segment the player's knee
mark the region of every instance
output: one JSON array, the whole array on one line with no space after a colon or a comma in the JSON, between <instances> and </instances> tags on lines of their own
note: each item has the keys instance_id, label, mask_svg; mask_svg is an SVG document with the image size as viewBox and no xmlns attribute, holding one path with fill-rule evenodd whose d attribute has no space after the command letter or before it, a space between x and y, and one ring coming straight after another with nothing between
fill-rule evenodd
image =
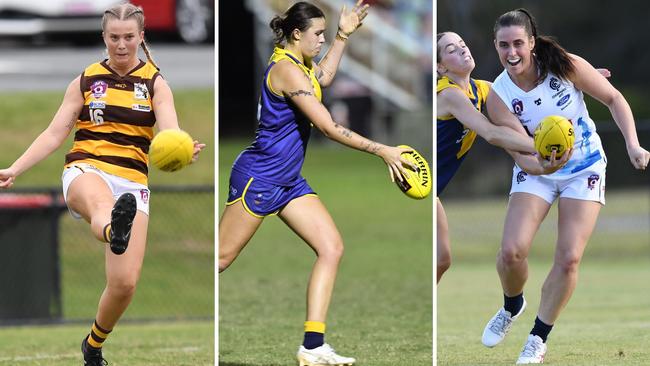
<instances>
[{"instance_id":1,"label":"player's knee","mask_svg":"<svg viewBox=\"0 0 650 366\"><path fill-rule=\"evenodd\" d=\"M516 245L503 245L501 249L498 254L498 258L499 262L507 266L513 265L517 265L526 259L525 253Z\"/></svg>"},{"instance_id":2,"label":"player's knee","mask_svg":"<svg viewBox=\"0 0 650 366\"><path fill-rule=\"evenodd\" d=\"M342 257L344 252L344 248L343 241L339 238L333 238L328 240L322 245L320 245L317 251L318 258L325 260L338 263Z\"/></svg>"},{"instance_id":3,"label":"player's knee","mask_svg":"<svg viewBox=\"0 0 650 366\"><path fill-rule=\"evenodd\" d=\"M134 276L128 276L109 281L107 286L110 293L112 297L122 300L128 300L132 298L135 293L137 284L137 278Z\"/></svg>"},{"instance_id":4,"label":"player's knee","mask_svg":"<svg viewBox=\"0 0 650 366\"><path fill-rule=\"evenodd\" d=\"M556 257L555 265L564 273L567 274L577 273L581 260L580 256L574 253L567 253Z\"/></svg>"}]
</instances>

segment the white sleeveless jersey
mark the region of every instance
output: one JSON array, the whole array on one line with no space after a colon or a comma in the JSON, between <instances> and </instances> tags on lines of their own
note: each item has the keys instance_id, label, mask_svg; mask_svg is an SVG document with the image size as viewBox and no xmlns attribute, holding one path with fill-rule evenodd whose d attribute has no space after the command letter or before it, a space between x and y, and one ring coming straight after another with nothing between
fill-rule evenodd
<instances>
[{"instance_id":1,"label":"white sleeveless jersey","mask_svg":"<svg viewBox=\"0 0 650 366\"><path fill-rule=\"evenodd\" d=\"M573 125L575 135L574 152L566 166L552 174L545 177L555 179L565 179L570 177L599 161L607 162L605 156L600 138L596 132L595 124L589 116L584 100L582 91L575 88L572 82L561 79L553 74L549 73L543 82L527 93L519 88L510 78L505 69L492 84L493 89L512 113L516 115L529 135L532 136L540 121L545 117L551 115L558 115L567 118Z\"/></svg>"}]
</instances>

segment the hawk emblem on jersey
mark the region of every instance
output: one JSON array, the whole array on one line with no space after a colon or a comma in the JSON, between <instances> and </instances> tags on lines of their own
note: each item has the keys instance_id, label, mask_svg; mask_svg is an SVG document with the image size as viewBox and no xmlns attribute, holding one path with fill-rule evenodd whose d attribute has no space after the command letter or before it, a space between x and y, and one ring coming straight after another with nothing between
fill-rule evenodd
<instances>
[{"instance_id":1,"label":"hawk emblem on jersey","mask_svg":"<svg viewBox=\"0 0 650 366\"><path fill-rule=\"evenodd\" d=\"M149 92L147 87L146 84L142 83L134 83L134 98L137 100L147 100L149 97Z\"/></svg>"},{"instance_id":2,"label":"hawk emblem on jersey","mask_svg":"<svg viewBox=\"0 0 650 366\"><path fill-rule=\"evenodd\" d=\"M516 98L511 102L514 113L519 116L523 113L524 108L523 103L522 101Z\"/></svg>"},{"instance_id":3,"label":"hawk emblem on jersey","mask_svg":"<svg viewBox=\"0 0 650 366\"><path fill-rule=\"evenodd\" d=\"M598 174L592 174L594 175L590 175L587 179L587 183L588 189L593 190L595 187L600 178Z\"/></svg>"},{"instance_id":4,"label":"hawk emblem on jersey","mask_svg":"<svg viewBox=\"0 0 650 366\"><path fill-rule=\"evenodd\" d=\"M526 179L527 173L523 171L519 171L521 172L518 172L516 178L517 184L524 182Z\"/></svg>"},{"instance_id":5,"label":"hawk emblem on jersey","mask_svg":"<svg viewBox=\"0 0 650 366\"><path fill-rule=\"evenodd\" d=\"M561 86L561 81L554 77L551 77L549 83L549 87L553 90L557 91L559 90Z\"/></svg>"},{"instance_id":6,"label":"hawk emblem on jersey","mask_svg":"<svg viewBox=\"0 0 650 366\"><path fill-rule=\"evenodd\" d=\"M104 81L103 80L99 80L97 81L96 81L91 85L90 90L94 98L99 99L105 97L108 88L108 84Z\"/></svg>"}]
</instances>

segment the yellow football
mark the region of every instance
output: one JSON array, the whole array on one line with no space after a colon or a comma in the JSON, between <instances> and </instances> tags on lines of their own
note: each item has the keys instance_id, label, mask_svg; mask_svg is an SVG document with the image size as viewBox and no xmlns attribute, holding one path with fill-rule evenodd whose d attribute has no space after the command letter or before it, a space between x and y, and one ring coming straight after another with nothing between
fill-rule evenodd
<instances>
[{"instance_id":1,"label":"yellow football","mask_svg":"<svg viewBox=\"0 0 650 366\"><path fill-rule=\"evenodd\" d=\"M415 150L406 145L401 145L397 147L411 149L412 151L407 153L403 153L402 156L414 163L418 168L414 171L411 166L403 165L403 166L410 171L408 178L402 175L402 182L397 179L395 181L400 190L406 194L409 197L416 199L422 199L426 197L430 194L432 187L431 172L428 164L424 157Z\"/></svg>"},{"instance_id":2,"label":"yellow football","mask_svg":"<svg viewBox=\"0 0 650 366\"><path fill-rule=\"evenodd\" d=\"M537 127L534 133L534 142L535 148L544 159L549 159L553 151L556 151L556 158L559 159L569 148L573 146L575 139L574 129L572 124L567 118L560 116L553 115L543 118Z\"/></svg>"},{"instance_id":3,"label":"yellow football","mask_svg":"<svg viewBox=\"0 0 650 366\"><path fill-rule=\"evenodd\" d=\"M186 132L181 130L167 129L158 133L152 140L149 151L149 160L152 165L161 170L167 172L172 172L181 169L190 163L193 155L194 147L193 138Z\"/></svg>"}]
</instances>

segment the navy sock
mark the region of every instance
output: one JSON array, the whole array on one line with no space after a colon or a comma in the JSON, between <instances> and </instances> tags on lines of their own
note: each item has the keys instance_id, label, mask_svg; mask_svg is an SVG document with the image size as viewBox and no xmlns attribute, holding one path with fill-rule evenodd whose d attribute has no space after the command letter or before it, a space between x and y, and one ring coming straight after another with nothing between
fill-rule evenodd
<instances>
[{"instance_id":1,"label":"navy sock","mask_svg":"<svg viewBox=\"0 0 650 366\"><path fill-rule=\"evenodd\" d=\"M309 332L309 331L304 333L304 337L303 346L307 349L313 349L322 346L324 343L324 333L314 332Z\"/></svg>"},{"instance_id":2,"label":"navy sock","mask_svg":"<svg viewBox=\"0 0 650 366\"><path fill-rule=\"evenodd\" d=\"M540 317L536 317L533 329L531 330L530 334L538 336L542 339L545 344L548 336L554 325L548 325L543 322L538 318Z\"/></svg>"},{"instance_id":3,"label":"navy sock","mask_svg":"<svg viewBox=\"0 0 650 366\"><path fill-rule=\"evenodd\" d=\"M513 316L517 314L521 309L523 305L523 291L522 293L513 297L509 297L504 294L504 309L509 312L510 312L511 316Z\"/></svg>"}]
</instances>

